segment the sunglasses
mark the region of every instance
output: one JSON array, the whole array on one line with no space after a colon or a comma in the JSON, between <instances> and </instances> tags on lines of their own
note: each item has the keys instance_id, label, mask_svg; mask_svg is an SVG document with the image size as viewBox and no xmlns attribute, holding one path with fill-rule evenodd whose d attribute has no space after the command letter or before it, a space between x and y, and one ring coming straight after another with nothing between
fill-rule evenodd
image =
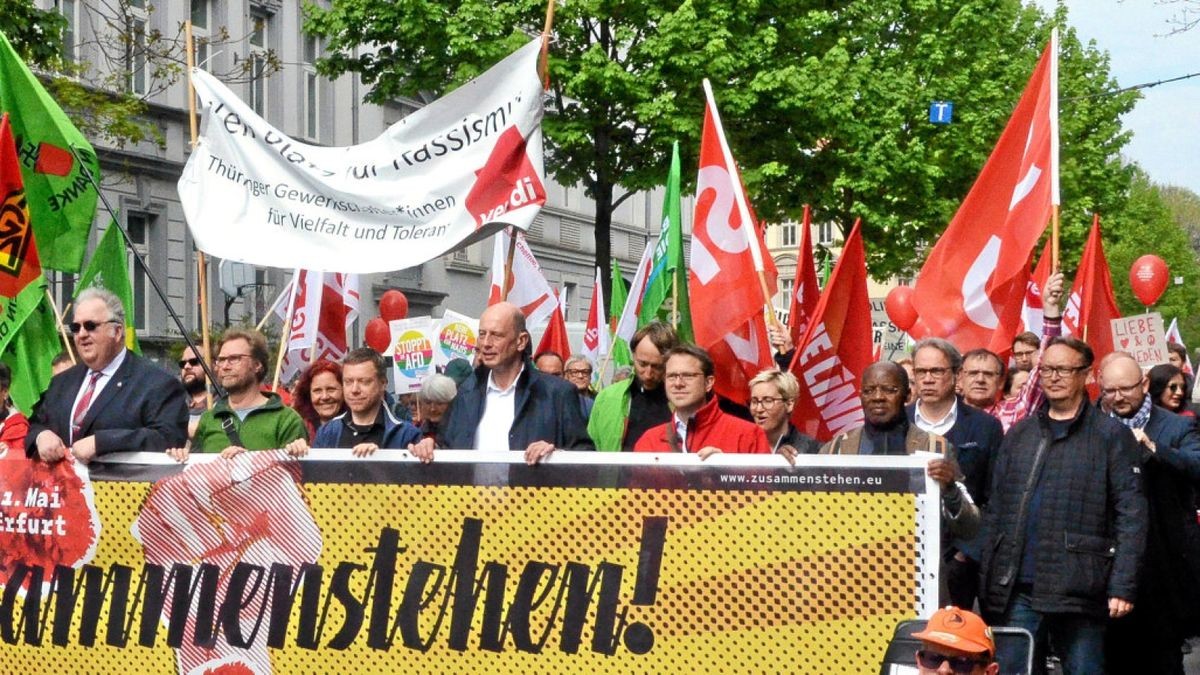
<instances>
[{"instance_id":1,"label":"sunglasses","mask_svg":"<svg viewBox=\"0 0 1200 675\"><path fill-rule=\"evenodd\" d=\"M940 668L943 663L948 663L954 673L964 675L972 673L976 667L987 665L987 662L974 657L966 656L949 656L925 650L918 650L917 659L921 667L932 670Z\"/></svg>"},{"instance_id":2,"label":"sunglasses","mask_svg":"<svg viewBox=\"0 0 1200 675\"><path fill-rule=\"evenodd\" d=\"M66 325L71 334L78 334L81 332L94 332L102 325L111 323L115 324L120 322L113 320L109 320L98 322L89 320L81 322L73 322Z\"/></svg>"},{"instance_id":3,"label":"sunglasses","mask_svg":"<svg viewBox=\"0 0 1200 675\"><path fill-rule=\"evenodd\" d=\"M187 359L183 359L178 362L179 366L181 369L188 366L192 367L199 366L201 362L199 358L191 358Z\"/></svg>"}]
</instances>

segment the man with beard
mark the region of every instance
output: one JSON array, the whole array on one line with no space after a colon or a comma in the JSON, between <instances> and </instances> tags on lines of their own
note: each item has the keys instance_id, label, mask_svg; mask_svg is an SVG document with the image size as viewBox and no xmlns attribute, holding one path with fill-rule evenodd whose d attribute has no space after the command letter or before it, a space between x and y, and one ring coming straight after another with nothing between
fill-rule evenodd
<instances>
[{"instance_id":1,"label":"man with beard","mask_svg":"<svg viewBox=\"0 0 1200 675\"><path fill-rule=\"evenodd\" d=\"M662 321L652 321L635 332L630 342L634 363L634 377L611 384L597 395L587 427L598 451L632 451L634 445L648 429L670 421L672 413L663 382L667 352L680 343L676 331Z\"/></svg>"},{"instance_id":2,"label":"man with beard","mask_svg":"<svg viewBox=\"0 0 1200 675\"><path fill-rule=\"evenodd\" d=\"M178 363L180 370L180 379L188 396L188 411L189 415L188 430L188 439L193 438L201 415L208 409L207 377L198 354L192 347L188 346L183 349Z\"/></svg>"}]
</instances>

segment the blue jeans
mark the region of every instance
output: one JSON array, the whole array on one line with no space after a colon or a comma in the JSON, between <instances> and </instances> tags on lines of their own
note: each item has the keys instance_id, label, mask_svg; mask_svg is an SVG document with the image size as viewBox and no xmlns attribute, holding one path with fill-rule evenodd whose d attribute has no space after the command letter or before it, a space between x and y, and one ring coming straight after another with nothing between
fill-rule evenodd
<instances>
[{"instance_id":1,"label":"blue jeans","mask_svg":"<svg viewBox=\"0 0 1200 675\"><path fill-rule=\"evenodd\" d=\"M1031 596L1018 590L1014 594L1002 621L1002 625L1027 629L1034 637L1033 674L1045 673L1048 642L1052 642L1056 654L1060 657L1065 675L1077 675L1103 673L1105 669L1104 650L1105 621L1083 614L1049 614L1038 612L1032 608Z\"/></svg>"}]
</instances>

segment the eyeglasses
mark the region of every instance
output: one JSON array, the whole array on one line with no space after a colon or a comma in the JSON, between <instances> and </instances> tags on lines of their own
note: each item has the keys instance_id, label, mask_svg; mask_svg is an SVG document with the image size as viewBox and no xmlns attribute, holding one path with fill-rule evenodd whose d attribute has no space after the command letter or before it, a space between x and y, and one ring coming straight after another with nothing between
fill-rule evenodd
<instances>
[{"instance_id":1,"label":"eyeglasses","mask_svg":"<svg viewBox=\"0 0 1200 675\"><path fill-rule=\"evenodd\" d=\"M1089 367L1087 366L1046 366L1044 365L1040 367L1039 376L1045 379L1050 379L1065 378L1084 371Z\"/></svg>"},{"instance_id":2,"label":"eyeglasses","mask_svg":"<svg viewBox=\"0 0 1200 675\"><path fill-rule=\"evenodd\" d=\"M1103 397L1114 397L1119 394L1123 397L1133 397L1142 387L1144 379L1139 381L1131 385L1123 387L1118 386L1104 388L1101 390Z\"/></svg>"},{"instance_id":3,"label":"eyeglasses","mask_svg":"<svg viewBox=\"0 0 1200 675\"><path fill-rule=\"evenodd\" d=\"M914 376L917 378L922 378L928 375L931 375L937 378L943 377L950 373L954 369L947 367L935 367L931 368L914 368Z\"/></svg>"},{"instance_id":4,"label":"eyeglasses","mask_svg":"<svg viewBox=\"0 0 1200 675\"><path fill-rule=\"evenodd\" d=\"M1183 384L1172 383L1167 385L1167 389L1173 392L1185 392L1185 385Z\"/></svg>"},{"instance_id":5,"label":"eyeglasses","mask_svg":"<svg viewBox=\"0 0 1200 675\"><path fill-rule=\"evenodd\" d=\"M761 398L751 398L749 401L749 408L770 408L782 402L789 400L781 397L763 397Z\"/></svg>"},{"instance_id":6,"label":"eyeglasses","mask_svg":"<svg viewBox=\"0 0 1200 675\"><path fill-rule=\"evenodd\" d=\"M232 365L245 358L250 358L251 354L234 354L230 355L218 356L214 360L218 366L227 364Z\"/></svg>"},{"instance_id":7,"label":"eyeglasses","mask_svg":"<svg viewBox=\"0 0 1200 675\"><path fill-rule=\"evenodd\" d=\"M89 320L81 322L74 322L67 324L68 330L73 334L78 334L81 332L95 332L101 325L113 323L112 324L121 323L115 320L109 320L98 322Z\"/></svg>"},{"instance_id":8,"label":"eyeglasses","mask_svg":"<svg viewBox=\"0 0 1200 675\"><path fill-rule=\"evenodd\" d=\"M563 372L567 376L586 376L590 377L592 372L591 368L580 368L576 369L567 369Z\"/></svg>"},{"instance_id":9,"label":"eyeglasses","mask_svg":"<svg viewBox=\"0 0 1200 675\"><path fill-rule=\"evenodd\" d=\"M688 383L693 382L703 376L703 373L699 372L678 372L674 373L668 373L664 379L668 382L679 382Z\"/></svg>"},{"instance_id":10,"label":"eyeglasses","mask_svg":"<svg viewBox=\"0 0 1200 675\"><path fill-rule=\"evenodd\" d=\"M993 379L998 378L1000 374L999 371L983 370L964 370L964 375L969 378L983 377L989 379Z\"/></svg>"},{"instance_id":11,"label":"eyeglasses","mask_svg":"<svg viewBox=\"0 0 1200 675\"><path fill-rule=\"evenodd\" d=\"M178 361L179 366L181 369L185 367L191 366L192 367L199 366L201 362L199 358L190 358L188 359L182 359Z\"/></svg>"},{"instance_id":12,"label":"eyeglasses","mask_svg":"<svg viewBox=\"0 0 1200 675\"><path fill-rule=\"evenodd\" d=\"M948 663L954 673L966 675L973 672L977 666L985 666L989 663L976 657L964 656L949 656L926 650L917 650L917 659L921 667L932 670L940 668L943 663Z\"/></svg>"},{"instance_id":13,"label":"eyeglasses","mask_svg":"<svg viewBox=\"0 0 1200 675\"><path fill-rule=\"evenodd\" d=\"M898 395L902 391L899 387L888 385L880 385L876 386L863 387L860 394L865 397L870 397L879 394L890 396Z\"/></svg>"}]
</instances>

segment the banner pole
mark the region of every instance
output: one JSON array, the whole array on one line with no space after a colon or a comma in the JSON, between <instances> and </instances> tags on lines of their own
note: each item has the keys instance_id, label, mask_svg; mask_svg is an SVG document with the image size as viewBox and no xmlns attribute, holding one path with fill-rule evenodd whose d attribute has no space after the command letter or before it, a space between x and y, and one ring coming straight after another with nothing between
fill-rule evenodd
<instances>
[{"instance_id":1,"label":"banner pole","mask_svg":"<svg viewBox=\"0 0 1200 675\"><path fill-rule=\"evenodd\" d=\"M501 297L501 301L507 301L508 296L511 289L510 280L511 279L515 255L517 230L515 226L510 233L510 239L504 271Z\"/></svg>"},{"instance_id":2,"label":"banner pole","mask_svg":"<svg viewBox=\"0 0 1200 675\"><path fill-rule=\"evenodd\" d=\"M195 66L193 33L190 19L185 22L187 81L190 142L193 151L198 142L198 127L194 83L191 72ZM198 292L202 343L204 358L210 354L209 311L206 255L197 249L196 254ZM207 409L213 408L213 398L211 389L206 387L205 392Z\"/></svg>"},{"instance_id":3,"label":"banner pole","mask_svg":"<svg viewBox=\"0 0 1200 675\"><path fill-rule=\"evenodd\" d=\"M68 336L67 331L52 294L48 287L44 289L47 298L54 313L57 325L64 344L64 350L70 358L73 365L78 363L72 347L71 341Z\"/></svg>"},{"instance_id":4,"label":"banner pole","mask_svg":"<svg viewBox=\"0 0 1200 675\"><path fill-rule=\"evenodd\" d=\"M272 384L272 391L277 391L281 375L282 363L290 336L296 297L298 293L298 287L301 270L297 268L294 274L292 282L291 294L289 298L288 307L281 335L281 339L277 355L277 360L274 372Z\"/></svg>"},{"instance_id":5,"label":"banner pole","mask_svg":"<svg viewBox=\"0 0 1200 675\"><path fill-rule=\"evenodd\" d=\"M544 90L549 90L550 83L548 65L548 57L550 37L550 33L552 28L555 10L556 0L548 0L546 15L542 36L542 47L538 66L539 74L542 79Z\"/></svg>"}]
</instances>

